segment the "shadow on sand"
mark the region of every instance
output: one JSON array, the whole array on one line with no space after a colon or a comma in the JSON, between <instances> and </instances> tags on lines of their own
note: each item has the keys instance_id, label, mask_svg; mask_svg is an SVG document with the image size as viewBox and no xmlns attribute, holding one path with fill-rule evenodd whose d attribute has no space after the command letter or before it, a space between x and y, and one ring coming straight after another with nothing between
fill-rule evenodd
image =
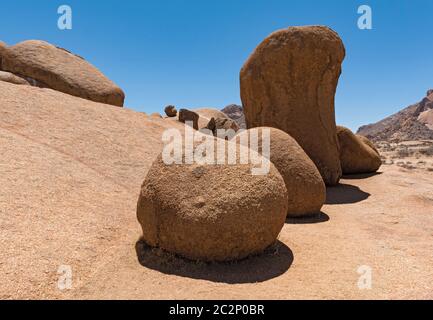
<instances>
[{"instance_id":1,"label":"shadow on sand","mask_svg":"<svg viewBox=\"0 0 433 320\"><path fill-rule=\"evenodd\" d=\"M329 222L330 218L326 213L322 212L319 213L314 215L298 218L287 218L286 220L286 224L315 224Z\"/></svg>"},{"instance_id":2,"label":"shadow on sand","mask_svg":"<svg viewBox=\"0 0 433 320\"><path fill-rule=\"evenodd\" d=\"M374 173L356 174L349 175L345 175L341 178L343 179L348 180L360 180L369 178L380 175L383 173L381 172L374 172Z\"/></svg>"},{"instance_id":3,"label":"shadow on sand","mask_svg":"<svg viewBox=\"0 0 433 320\"><path fill-rule=\"evenodd\" d=\"M149 247L141 238L136 244L136 251L139 262L142 266L167 274L221 283L234 284L254 283L266 281L277 277L285 273L291 266L294 259L292 251L286 245L279 241L268 249L261 255L253 256L240 261L227 263L208 263L191 261L166 252L162 250Z\"/></svg>"},{"instance_id":4,"label":"shadow on sand","mask_svg":"<svg viewBox=\"0 0 433 320\"><path fill-rule=\"evenodd\" d=\"M365 200L369 198L371 194L362 191L359 187L351 185L345 184L340 184L334 187L327 187L327 197L326 204L330 205L343 204L351 204L360 202Z\"/></svg>"}]
</instances>

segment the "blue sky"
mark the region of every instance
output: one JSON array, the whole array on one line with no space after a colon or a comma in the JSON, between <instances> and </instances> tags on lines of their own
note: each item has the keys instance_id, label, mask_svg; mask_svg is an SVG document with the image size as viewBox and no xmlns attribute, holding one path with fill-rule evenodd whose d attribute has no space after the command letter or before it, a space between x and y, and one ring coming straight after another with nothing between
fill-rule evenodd
<instances>
[{"instance_id":1,"label":"blue sky","mask_svg":"<svg viewBox=\"0 0 433 320\"><path fill-rule=\"evenodd\" d=\"M0 39L10 45L28 39L41 39L66 48L82 56L95 65L124 90L127 96L126 107L147 112L161 112L166 104L190 108L206 106L220 108L232 103L240 103L239 90L239 70L254 48L271 32L288 26L317 24L328 25L339 33L345 43L347 54L336 98L337 123L356 129L361 125L376 121L422 99L429 88L433 88L433 18L433 0L404 1L400 0L361 1L343 0L163 0L92 0L40 0L1 1ZM62 31L57 28L57 8L63 4L71 5L73 12L73 30ZM364 4L370 5L373 11L373 30L361 30L357 29L358 7Z\"/></svg>"}]
</instances>

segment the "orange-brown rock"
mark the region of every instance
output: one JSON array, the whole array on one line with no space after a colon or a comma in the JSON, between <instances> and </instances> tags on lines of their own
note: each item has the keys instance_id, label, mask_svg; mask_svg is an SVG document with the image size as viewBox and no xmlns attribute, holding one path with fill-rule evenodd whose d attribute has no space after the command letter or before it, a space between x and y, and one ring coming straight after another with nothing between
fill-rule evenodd
<instances>
[{"instance_id":1,"label":"orange-brown rock","mask_svg":"<svg viewBox=\"0 0 433 320\"><path fill-rule=\"evenodd\" d=\"M278 128L290 134L302 147L317 166L326 184L335 185L339 180L341 176L335 118L334 99L338 80L341 73L341 64L345 56L345 48L338 34L325 26L309 26L305 27L293 27L275 32L265 39L255 50L243 67L240 74L241 88L241 95L248 128L266 126Z\"/></svg>"},{"instance_id":2,"label":"orange-brown rock","mask_svg":"<svg viewBox=\"0 0 433 320\"><path fill-rule=\"evenodd\" d=\"M362 135L357 135L359 134L355 135L364 143L374 150L380 157L380 155L379 151L373 142L366 137Z\"/></svg>"},{"instance_id":3,"label":"orange-brown rock","mask_svg":"<svg viewBox=\"0 0 433 320\"><path fill-rule=\"evenodd\" d=\"M350 129L340 126L337 127L337 132L340 148L340 157L343 174L351 174L372 173L377 171L382 164L382 162L378 151L373 148L353 133Z\"/></svg>"},{"instance_id":4,"label":"orange-brown rock","mask_svg":"<svg viewBox=\"0 0 433 320\"><path fill-rule=\"evenodd\" d=\"M119 106L123 106L125 96L122 90L110 80L106 77L95 67L81 58L63 49L54 46L43 41L32 40L23 42L7 48L4 53L2 61L2 69L24 77L29 77L38 81L44 84L49 88L75 96L94 101Z\"/></svg>"},{"instance_id":5,"label":"orange-brown rock","mask_svg":"<svg viewBox=\"0 0 433 320\"><path fill-rule=\"evenodd\" d=\"M165 111L166 115L169 117L176 117L178 112L177 111L176 107L172 105L170 105L166 107L164 111Z\"/></svg>"},{"instance_id":6,"label":"orange-brown rock","mask_svg":"<svg viewBox=\"0 0 433 320\"><path fill-rule=\"evenodd\" d=\"M199 129L199 119L200 117L196 112L185 109L181 109L179 112L179 121L182 123L192 123L194 129L197 130Z\"/></svg>"},{"instance_id":7,"label":"orange-brown rock","mask_svg":"<svg viewBox=\"0 0 433 320\"><path fill-rule=\"evenodd\" d=\"M315 165L295 140L286 133L278 129L272 128L254 128L240 133L236 137L237 143L242 143L242 137L250 136L251 132L255 130L258 137L259 152L261 155L263 143L267 139L263 139L263 133L269 132L270 136L270 149L269 158L279 171L283 178L288 192L288 206L287 217L301 217L319 213L326 200L326 188L322 178ZM252 139L248 139L248 144L249 147Z\"/></svg>"},{"instance_id":8,"label":"orange-brown rock","mask_svg":"<svg viewBox=\"0 0 433 320\"><path fill-rule=\"evenodd\" d=\"M29 85L29 82L24 79L13 74L9 72L1 71L0 72L0 81L3 81L15 84L22 85Z\"/></svg>"},{"instance_id":9,"label":"orange-brown rock","mask_svg":"<svg viewBox=\"0 0 433 320\"><path fill-rule=\"evenodd\" d=\"M214 261L227 261L241 259L254 254L260 253L275 242L285 222L287 210L287 191L283 179L277 169L272 164L268 175L251 175L252 164L213 164L200 165L196 164L165 164L161 155L153 164L142 186L137 209L137 216L143 230L143 239L149 246L162 248L167 251L193 260ZM248 148L238 145L233 146L249 152ZM222 140L212 137L208 137L216 143ZM226 145L234 144L226 141Z\"/></svg>"}]
</instances>

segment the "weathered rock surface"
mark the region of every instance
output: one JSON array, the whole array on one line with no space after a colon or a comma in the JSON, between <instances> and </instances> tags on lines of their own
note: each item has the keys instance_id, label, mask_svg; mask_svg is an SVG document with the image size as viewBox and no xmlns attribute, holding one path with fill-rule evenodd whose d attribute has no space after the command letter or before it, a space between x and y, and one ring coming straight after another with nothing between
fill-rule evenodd
<instances>
[{"instance_id":1,"label":"weathered rock surface","mask_svg":"<svg viewBox=\"0 0 433 320\"><path fill-rule=\"evenodd\" d=\"M377 153L379 154L379 151L373 142L366 137L361 135L356 135L356 137L358 137L363 143L367 145L371 148Z\"/></svg>"},{"instance_id":2,"label":"weathered rock surface","mask_svg":"<svg viewBox=\"0 0 433 320\"><path fill-rule=\"evenodd\" d=\"M149 246L161 248L165 250L193 260L216 261L238 260L254 254L260 253L275 242L284 224L287 211L287 192L283 179L276 168L272 164L268 175L251 175L252 164L218 164L193 165L181 164L165 164L161 155L153 164L143 184L137 208L137 216L143 230L143 239ZM219 139L209 137L216 146ZM234 145L248 153L249 150L242 146ZM226 145L234 143L226 141Z\"/></svg>"},{"instance_id":3,"label":"weathered rock surface","mask_svg":"<svg viewBox=\"0 0 433 320\"><path fill-rule=\"evenodd\" d=\"M337 127L337 132L340 148L340 155L342 170L344 174L350 174L373 173L377 171L382 164L380 156L377 150L376 150L366 143L347 128L340 126Z\"/></svg>"},{"instance_id":4,"label":"weathered rock surface","mask_svg":"<svg viewBox=\"0 0 433 320\"><path fill-rule=\"evenodd\" d=\"M263 133L269 132L270 136L270 160L279 171L283 178L288 192L288 206L287 217L303 217L319 213L326 200L326 188L322 178L315 165L295 140L286 133L278 129L272 128L254 128L240 133L236 137L237 143L242 143L242 137L249 137L252 131L257 131L259 151L261 155L263 143L267 139L263 139ZM248 146L251 146L251 139L248 139Z\"/></svg>"},{"instance_id":5,"label":"weathered rock surface","mask_svg":"<svg viewBox=\"0 0 433 320\"><path fill-rule=\"evenodd\" d=\"M24 77L29 77L42 83L52 89L89 100L119 106L123 106L125 96L122 90L110 80L103 75L98 69L83 59L63 49L54 46L46 42L42 41L31 40L23 42L7 48L4 53L2 61L2 69Z\"/></svg>"},{"instance_id":6,"label":"weathered rock surface","mask_svg":"<svg viewBox=\"0 0 433 320\"><path fill-rule=\"evenodd\" d=\"M306 27L293 27L275 32L263 41L255 50L243 67L240 74L241 88L241 95L248 128L266 126L278 128L290 134L302 147L317 166L325 182L330 185L337 184L341 176L341 171L336 130L334 100L338 80L341 73L341 64L345 56L345 48L338 34L326 27L320 26L310 26Z\"/></svg>"},{"instance_id":7,"label":"weathered rock surface","mask_svg":"<svg viewBox=\"0 0 433 320\"><path fill-rule=\"evenodd\" d=\"M199 117L200 117L196 112L189 110L185 109L181 109L179 112L179 121L182 123L192 122L193 126L193 127L195 130L199 130Z\"/></svg>"},{"instance_id":8,"label":"weathered rock surface","mask_svg":"<svg viewBox=\"0 0 433 320\"><path fill-rule=\"evenodd\" d=\"M29 85L29 82L24 79L13 74L9 72L1 71L0 72L0 81L3 81L15 84L22 85Z\"/></svg>"},{"instance_id":9,"label":"weathered rock surface","mask_svg":"<svg viewBox=\"0 0 433 320\"><path fill-rule=\"evenodd\" d=\"M206 129L212 131L213 135L216 137L222 137L218 134L218 130L223 130L223 137L227 137L228 132L229 133L234 135L238 130L239 132L239 127L237 123L234 120L226 118L211 118L211 119L206 127Z\"/></svg>"},{"instance_id":10,"label":"weathered rock surface","mask_svg":"<svg viewBox=\"0 0 433 320\"><path fill-rule=\"evenodd\" d=\"M233 264L207 264L191 262L168 255L161 256L159 250L147 250L143 256L133 249L142 230L136 219L137 201L141 185L150 167L163 148L161 136L164 131L173 127L183 131L184 126L175 120L150 118L141 113L96 103L51 90L0 82L0 298L5 299L97 299L189 299L241 300L272 299L432 299L432 258L433 203L431 199L433 173L421 170L403 170L397 166L383 166L383 174L366 179L352 177L330 191L328 202L322 210L331 220L327 222L304 224L286 223L279 237L280 245L268 253ZM374 290L358 290L356 268L367 261L374 271ZM60 291L57 287L59 266L67 264L73 267L73 290Z\"/></svg>"},{"instance_id":11,"label":"weathered rock surface","mask_svg":"<svg viewBox=\"0 0 433 320\"><path fill-rule=\"evenodd\" d=\"M212 118L229 118L222 111L212 108L197 108L192 110L197 113L199 117L198 123L199 129L206 128L207 125Z\"/></svg>"}]
</instances>

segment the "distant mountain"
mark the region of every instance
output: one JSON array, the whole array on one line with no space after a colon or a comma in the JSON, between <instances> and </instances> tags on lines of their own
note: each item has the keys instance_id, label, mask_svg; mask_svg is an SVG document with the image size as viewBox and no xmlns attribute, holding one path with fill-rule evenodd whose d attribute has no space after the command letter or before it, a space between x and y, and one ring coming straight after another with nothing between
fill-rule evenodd
<instances>
[{"instance_id":1,"label":"distant mountain","mask_svg":"<svg viewBox=\"0 0 433 320\"><path fill-rule=\"evenodd\" d=\"M433 139L433 89L428 91L426 97L418 103L410 106L393 115L382 120L374 124L363 126L358 130L358 134L363 135L372 140L377 141L387 141L394 142L412 140L416 140Z\"/></svg>"},{"instance_id":2,"label":"distant mountain","mask_svg":"<svg viewBox=\"0 0 433 320\"><path fill-rule=\"evenodd\" d=\"M246 125L245 116L243 112L243 107L235 104L232 104L227 106L221 111L224 113L231 119L237 122L237 123L241 129L246 129Z\"/></svg>"}]
</instances>

